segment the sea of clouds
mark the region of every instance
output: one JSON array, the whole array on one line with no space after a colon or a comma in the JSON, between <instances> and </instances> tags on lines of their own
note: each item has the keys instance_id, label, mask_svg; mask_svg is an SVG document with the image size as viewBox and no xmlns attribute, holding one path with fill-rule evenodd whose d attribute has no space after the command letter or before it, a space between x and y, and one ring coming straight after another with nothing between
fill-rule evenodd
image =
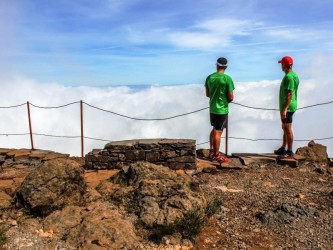
<instances>
[{"instance_id":1,"label":"sea of clouds","mask_svg":"<svg viewBox=\"0 0 333 250\"><path fill-rule=\"evenodd\" d=\"M29 133L29 127L26 101L31 102L30 108L33 133L60 136L78 136L78 138L68 138L33 135L34 148L51 150L77 156L81 156L81 145L80 100L95 107L133 118L154 119L167 118L209 107L203 84L174 85L166 86L140 86L132 87L124 86L102 87L70 87L55 83L41 83L22 77L9 77L2 80L0 96L0 148L31 148L30 135L10 135L15 134ZM271 152L281 146L282 131L278 111L247 108L235 103L253 107L273 109L278 109L278 93L280 80L273 81L247 82L235 82L234 103L230 105L229 124L229 136L228 153L260 153ZM195 139L197 143L197 148L208 148L209 133L211 129L208 109L167 120L140 121L124 117L83 104L84 136L102 140L84 139L85 154L96 148L100 149L109 141L150 138L182 138ZM295 140L303 140L294 142L294 150L307 144L311 140L332 137L332 104L298 110L294 116L294 130ZM302 81L299 88L299 107L332 101L330 81L321 81L319 85L315 79L310 78ZM315 141L326 146L329 156L333 157L333 139ZM43 107L55 107L74 102L79 102L60 108L40 108ZM268 140L250 141L240 138L255 139L274 139ZM221 143L221 151L225 152L225 139ZM5 108L19 104L25 105L12 108Z\"/></svg>"}]
</instances>

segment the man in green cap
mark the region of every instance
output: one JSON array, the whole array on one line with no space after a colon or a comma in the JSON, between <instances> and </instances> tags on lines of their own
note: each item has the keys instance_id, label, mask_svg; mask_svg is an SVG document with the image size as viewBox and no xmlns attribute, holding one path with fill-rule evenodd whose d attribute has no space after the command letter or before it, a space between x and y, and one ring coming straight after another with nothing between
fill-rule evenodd
<instances>
[{"instance_id":1,"label":"man in green cap","mask_svg":"<svg viewBox=\"0 0 333 250\"><path fill-rule=\"evenodd\" d=\"M279 106L283 132L283 141L282 146L278 149L273 152L278 155L279 158L293 158L294 155L292 146L294 138L292 127L293 115L297 109L297 92L299 84L299 79L296 73L292 69L293 64L293 60L290 56L286 56L277 62L282 64L281 65L282 70L285 74L280 86L279 99Z\"/></svg>"},{"instance_id":2,"label":"man in green cap","mask_svg":"<svg viewBox=\"0 0 333 250\"><path fill-rule=\"evenodd\" d=\"M216 162L223 163L228 162L228 158L219 152L220 146L221 137L223 130L226 126L228 117L229 110L228 106L229 102L232 102L234 97L233 92L235 88L232 78L225 73L227 66L228 62L226 58L222 57L218 59L216 65L216 72L209 75L206 79L205 86L206 92L206 96L210 98L209 102L210 116L210 122L213 127L210 133L210 154L209 156L211 160Z\"/></svg>"}]
</instances>

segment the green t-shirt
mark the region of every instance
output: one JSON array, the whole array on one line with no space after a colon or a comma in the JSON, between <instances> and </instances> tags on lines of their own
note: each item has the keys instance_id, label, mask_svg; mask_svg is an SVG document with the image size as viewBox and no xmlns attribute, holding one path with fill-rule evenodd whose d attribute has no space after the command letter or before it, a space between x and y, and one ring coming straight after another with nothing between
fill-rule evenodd
<instances>
[{"instance_id":1,"label":"green t-shirt","mask_svg":"<svg viewBox=\"0 0 333 250\"><path fill-rule=\"evenodd\" d=\"M210 107L210 113L219 114L227 114L229 113L228 104L228 92L232 92L235 89L233 81L231 77L223 73L219 72L215 72L208 76L206 79L205 85L206 89L208 89L210 97L209 105Z\"/></svg>"},{"instance_id":2,"label":"green t-shirt","mask_svg":"<svg viewBox=\"0 0 333 250\"><path fill-rule=\"evenodd\" d=\"M299 84L299 79L296 73L292 71L291 71L286 74L285 75L282 81L280 86L279 99L279 105L280 111L282 111L286 103L288 90L292 90L292 99L287 111L290 112L295 112L297 109L297 92Z\"/></svg>"}]
</instances>

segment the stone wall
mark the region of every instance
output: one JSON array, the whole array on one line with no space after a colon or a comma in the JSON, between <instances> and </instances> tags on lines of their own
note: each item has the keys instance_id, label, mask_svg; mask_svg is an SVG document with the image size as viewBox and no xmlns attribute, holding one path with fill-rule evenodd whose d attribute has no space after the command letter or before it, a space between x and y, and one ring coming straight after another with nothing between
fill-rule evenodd
<instances>
[{"instance_id":1,"label":"stone wall","mask_svg":"<svg viewBox=\"0 0 333 250\"><path fill-rule=\"evenodd\" d=\"M0 169L1 169L2 164L6 162L6 166L14 166L24 164L22 165L33 166L37 166L41 164L41 162L57 158L68 158L70 154L63 154L52 151L47 150L43 150L35 149L37 150L25 149L12 149L0 148Z\"/></svg>"},{"instance_id":2,"label":"stone wall","mask_svg":"<svg viewBox=\"0 0 333 250\"><path fill-rule=\"evenodd\" d=\"M186 169L196 169L196 151L195 140L185 139L142 139L138 140L133 140L117 141L111 142L105 145L104 149L96 149L89 153L85 157L85 169L119 169L125 165L140 161L145 161L160 165L166 166L173 170Z\"/></svg>"}]
</instances>

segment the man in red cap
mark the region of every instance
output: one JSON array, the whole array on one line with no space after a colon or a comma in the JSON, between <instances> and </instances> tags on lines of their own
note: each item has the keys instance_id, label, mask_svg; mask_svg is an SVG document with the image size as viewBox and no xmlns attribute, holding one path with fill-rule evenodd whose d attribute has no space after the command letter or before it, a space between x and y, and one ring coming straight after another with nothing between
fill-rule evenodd
<instances>
[{"instance_id":1,"label":"man in red cap","mask_svg":"<svg viewBox=\"0 0 333 250\"><path fill-rule=\"evenodd\" d=\"M292 71L293 60L290 56L286 56L277 62L281 64L282 71L286 73L280 85L279 100L279 106L282 125L283 133L283 141L282 145L279 149L274 151L275 154L279 155L279 158L293 158L294 155L292 147L293 145L293 134L292 127L293 115L297 109L297 92L299 84L299 79L296 73Z\"/></svg>"}]
</instances>

